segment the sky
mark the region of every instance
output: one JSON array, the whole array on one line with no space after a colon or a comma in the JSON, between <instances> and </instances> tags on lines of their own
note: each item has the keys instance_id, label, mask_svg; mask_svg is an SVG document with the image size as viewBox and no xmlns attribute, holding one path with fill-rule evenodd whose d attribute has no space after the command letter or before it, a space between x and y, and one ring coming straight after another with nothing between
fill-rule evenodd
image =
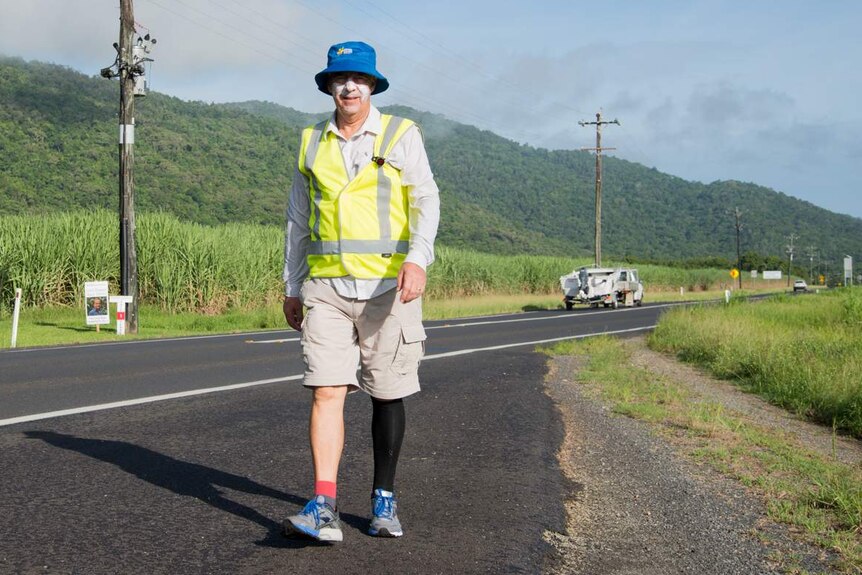
<instances>
[{"instance_id":1,"label":"sky","mask_svg":"<svg viewBox=\"0 0 862 575\"><path fill-rule=\"evenodd\" d=\"M210 102L265 100L311 113L332 109L331 99L318 91L312 77L325 67L328 46L344 40L362 40L376 47L378 70L390 80L390 90L373 97L376 105L403 104L494 132L517 142L552 149L578 149L595 145L595 127L577 124L597 117L621 123L603 127L602 146L617 148L606 153L693 181L737 180L759 184L835 212L861 217L862 134L862 42L858 41L862 4L857 0L607 0L536 0L529 2L474 0L419 2L404 0L133 0L138 30L157 39L148 73L150 89L183 99ZM112 63L119 32L119 0L0 0L0 54L60 64L93 76Z\"/></svg>"}]
</instances>

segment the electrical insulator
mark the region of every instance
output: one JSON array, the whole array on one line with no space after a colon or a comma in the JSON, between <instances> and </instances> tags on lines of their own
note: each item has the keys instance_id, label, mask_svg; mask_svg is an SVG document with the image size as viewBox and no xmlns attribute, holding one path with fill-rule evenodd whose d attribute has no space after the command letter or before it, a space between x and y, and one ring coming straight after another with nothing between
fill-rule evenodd
<instances>
[{"instance_id":1,"label":"electrical insulator","mask_svg":"<svg viewBox=\"0 0 862 575\"><path fill-rule=\"evenodd\" d=\"M134 74L134 81L133 96L145 96L147 87L144 63L150 60L147 56L148 48L140 43L132 46L133 58L133 65L140 71Z\"/></svg>"}]
</instances>

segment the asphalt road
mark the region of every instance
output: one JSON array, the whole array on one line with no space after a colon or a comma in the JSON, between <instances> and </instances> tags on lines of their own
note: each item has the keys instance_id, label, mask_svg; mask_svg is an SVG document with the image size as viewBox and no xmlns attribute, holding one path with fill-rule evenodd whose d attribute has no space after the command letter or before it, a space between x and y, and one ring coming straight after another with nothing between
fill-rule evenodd
<instances>
[{"instance_id":1,"label":"asphalt road","mask_svg":"<svg viewBox=\"0 0 862 575\"><path fill-rule=\"evenodd\" d=\"M298 381L303 371L299 335L292 331L271 331L262 333L141 341L65 347L0 351L0 426L30 417L73 409L89 409L100 405L141 400L173 394L190 393L233 386ZM448 354L468 353L483 349L508 346L530 347L533 343L599 333L642 329L654 325L657 317L667 307L656 305L616 310L592 309L541 311L449 321L426 322L427 333L426 360L436 360ZM429 364L421 373L425 377L434 369Z\"/></svg>"},{"instance_id":2,"label":"asphalt road","mask_svg":"<svg viewBox=\"0 0 862 575\"><path fill-rule=\"evenodd\" d=\"M370 511L370 402L360 394L350 396L346 410L348 436L340 472L339 506L346 524L345 542L332 547L281 536L279 523L310 497L311 472L306 435L308 394L297 378L303 368L294 332L270 332L247 335L0 352L0 573L435 573L536 573L558 560L542 534L565 531L563 500L569 488L554 457L564 434L559 414L543 390L546 362L534 343L602 332L635 333L654 324L663 307L648 306L634 309L531 312L511 316L428 323L427 357L421 369L423 391L407 401L408 425L396 487L406 536L397 540L380 540L364 535Z\"/></svg>"}]
</instances>

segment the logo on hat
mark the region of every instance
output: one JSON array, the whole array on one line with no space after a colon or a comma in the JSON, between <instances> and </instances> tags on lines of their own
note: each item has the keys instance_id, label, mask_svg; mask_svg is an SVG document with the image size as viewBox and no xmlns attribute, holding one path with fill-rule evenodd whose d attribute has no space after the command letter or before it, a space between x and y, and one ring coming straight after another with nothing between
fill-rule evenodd
<instances>
[{"instance_id":1,"label":"logo on hat","mask_svg":"<svg viewBox=\"0 0 862 575\"><path fill-rule=\"evenodd\" d=\"M337 52L338 55L348 54L352 54L353 52L352 48L350 48L340 47Z\"/></svg>"}]
</instances>

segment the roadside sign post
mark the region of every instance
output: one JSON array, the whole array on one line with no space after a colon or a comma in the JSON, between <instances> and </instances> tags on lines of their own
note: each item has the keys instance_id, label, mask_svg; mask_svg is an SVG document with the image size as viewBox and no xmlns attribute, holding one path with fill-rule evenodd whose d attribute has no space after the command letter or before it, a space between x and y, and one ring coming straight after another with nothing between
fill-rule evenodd
<instances>
[{"instance_id":1,"label":"roadside sign post","mask_svg":"<svg viewBox=\"0 0 862 575\"><path fill-rule=\"evenodd\" d=\"M10 347L15 349L17 342L17 334L20 311L20 307L22 291L22 288L16 288L15 293L15 298L13 316L12 328L11 343Z\"/></svg>"},{"instance_id":2,"label":"roadside sign post","mask_svg":"<svg viewBox=\"0 0 862 575\"><path fill-rule=\"evenodd\" d=\"M851 286L853 282L853 258L849 255L845 255L844 260L844 286Z\"/></svg>"},{"instance_id":3,"label":"roadside sign post","mask_svg":"<svg viewBox=\"0 0 862 575\"><path fill-rule=\"evenodd\" d=\"M131 303L134 297L121 295L119 296L110 296L110 302L117 304L116 321L116 331L117 335L125 335L126 331L126 308L127 304Z\"/></svg>"}]
</instances>

